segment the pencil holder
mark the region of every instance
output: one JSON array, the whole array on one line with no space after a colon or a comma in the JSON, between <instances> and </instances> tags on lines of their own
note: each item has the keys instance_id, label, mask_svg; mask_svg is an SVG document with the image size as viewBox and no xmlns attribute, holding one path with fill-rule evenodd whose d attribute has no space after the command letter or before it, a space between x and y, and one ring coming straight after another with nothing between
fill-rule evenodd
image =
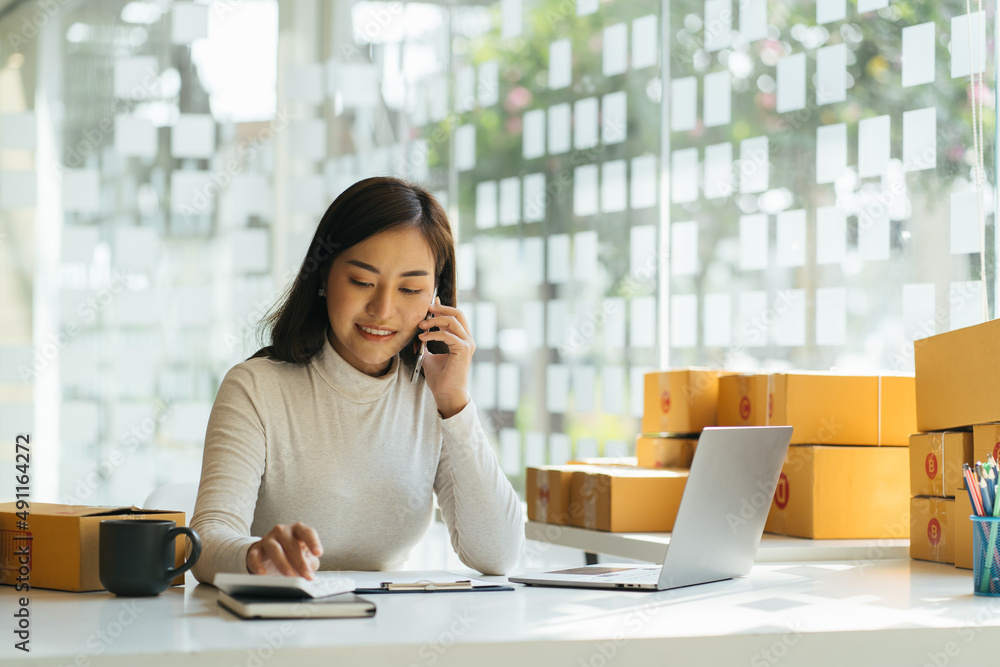
<instances>
[{"instance_id":1,"label":"pencil holder","mask_svg":"<svg viewBox=\"0 0 1000 667\"><path fill-rule=\"evenodd\" d=\"M973 522L974 591L975 595L1000 597L1000 541L997 536L1000 531L1000 518L974 516L970 517Z\"/></svg>"}]
</instances>

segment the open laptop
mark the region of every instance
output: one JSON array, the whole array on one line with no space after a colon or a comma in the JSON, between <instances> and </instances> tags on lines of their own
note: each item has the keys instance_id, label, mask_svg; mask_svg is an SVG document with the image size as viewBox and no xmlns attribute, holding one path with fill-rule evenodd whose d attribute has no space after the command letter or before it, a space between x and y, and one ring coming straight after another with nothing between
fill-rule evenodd
<instances>
[{"instance_id":1,"label":"open laptop","mask_svg":"<svg viewBox=\"0 0 1000 667\"><path fill-rule=\"evenodd\" d=\"M509 581L530 585L650 590L663 590L728 579L748 574L752 568L774 492L793 432L790 426L728 427L706 428L701 434L662 566L644 566L632 564L603 564L512 576Z\"/></svg>"}]
</instances>

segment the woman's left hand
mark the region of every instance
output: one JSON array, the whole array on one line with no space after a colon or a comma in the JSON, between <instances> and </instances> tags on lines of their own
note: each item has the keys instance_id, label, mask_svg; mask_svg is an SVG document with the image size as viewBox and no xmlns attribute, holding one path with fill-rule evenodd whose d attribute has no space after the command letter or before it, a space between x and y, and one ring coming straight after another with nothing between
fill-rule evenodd
<instances>
[{"instance_id":1,"label":"woman's left hand","mask_svg":"<svg viewBox=\"0 0 1000 667\"><path fill-rule=\"evenodd\" d=\"M468 383L472 357L476 347L465 315L458 308L442 305L438 297L428 310L434 317L423 320L418 325L421 331L419 339L426 342L437 341L445 343L449 349L448 354L432 354L428 351L424 358L423 367L426 380L437 402L439 413L446 419L460 412L469 402ZM435 327L439 331L429 331Z\"/></svg>"}]
</instances>

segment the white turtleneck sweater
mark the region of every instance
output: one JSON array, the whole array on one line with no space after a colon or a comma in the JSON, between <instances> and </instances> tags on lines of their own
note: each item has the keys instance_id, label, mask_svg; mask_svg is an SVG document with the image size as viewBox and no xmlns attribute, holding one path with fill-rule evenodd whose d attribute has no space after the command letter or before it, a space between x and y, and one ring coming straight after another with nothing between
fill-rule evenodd
<instances>
[{"instance_id":1,"label":"white turtleneck sweater","mask_svg":"<svg viewBox=\"0 0 1000 667\"><path fill-rule=\"evenodd\" d=\"M199 492L191 524L204 542L201 557L192 570L198 581L211 582L217 572L246 572L247 549L278 524L304 523L316 529L323 546L321 570L398 570L427 529L433 514L432 491L436 493L455 550L464 564L485 574L505 574L515 565L524 547L523 515L520 504L483 431L472 402L454 416L442 420L424 379L412 384L396 358L386 376L370 377L349 365L328 342L309 364L303 366L260 358L238 364L228 372L219 389L208 424Z\"/></svg>"}]
</instances>

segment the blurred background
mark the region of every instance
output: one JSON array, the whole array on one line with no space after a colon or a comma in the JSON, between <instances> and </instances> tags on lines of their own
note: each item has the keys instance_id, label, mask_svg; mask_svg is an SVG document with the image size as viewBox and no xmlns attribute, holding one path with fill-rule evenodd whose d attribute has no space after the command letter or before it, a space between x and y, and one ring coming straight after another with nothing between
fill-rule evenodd
<instances>
[{"instance_id":1,"label":"blurred background","mask_svg":"<svg viewBox=\"0 0 1000 667\"><path fill-rule=\"evenodd\" d=\"M913 372L912 340L993 318L996 289L995 180L995 10L967 15L965 2L884 0L515 0L454 2L0 0L0 498L13 498L15 434L32 434L31 497L40 501L111 505L139 504L159 484L197 482L207 417L225 371L258 350L257 326L294 274L323 211L350 183L372 175L398 175L429 187L447 207L458 238L460 304L470 318L477 346L472 394L505 472L520 491L524 466L631 452L642 410L642 373L658 368L697 364L737 370L827 369ZM982 101L985 175L982 215L974 181L973 107Z\"/></svg>"}]
</instances>

